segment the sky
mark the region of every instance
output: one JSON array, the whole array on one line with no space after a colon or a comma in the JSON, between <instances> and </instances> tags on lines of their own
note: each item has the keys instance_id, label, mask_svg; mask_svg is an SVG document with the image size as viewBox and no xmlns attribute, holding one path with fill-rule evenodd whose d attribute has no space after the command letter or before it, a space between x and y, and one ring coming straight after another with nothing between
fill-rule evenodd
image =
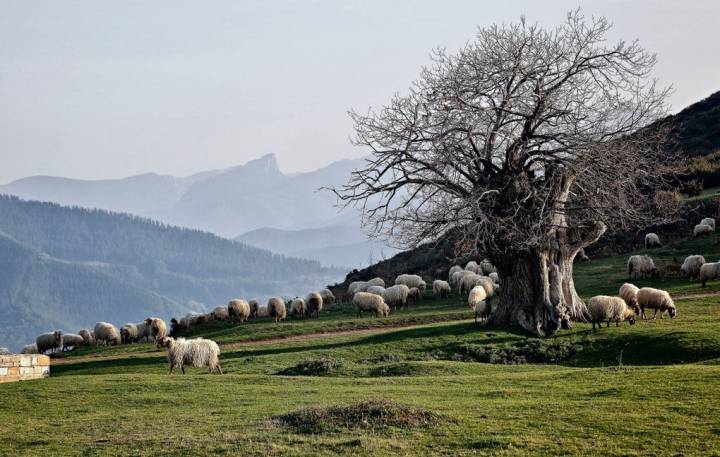
<instances>
[{"instance_id":1,"label":"sky","mask_svg":"<svg viewBox=\"0 0 720 457\"><path fill-rule=\"evenodd\" d=\"M586 16L604 15L615 24L610 40L639 39L642 45L659 56L655 74L662 84L675 87L670 103L674 112L720 89L720 0L484 1L367 0L363 1L321 0L252 1L110 0L0 0L0 183L39 174L89 179L115 178L148 172L185 176L199 171L235 166L267 153L275 153L283 172L309 171L339 159L363 156L367 152L350 146L352 127L347 110L363 111L386 103L394 93L404 93L436 46L454 51L473 38L478 26L515 21L523 14L528 21L550 26L562 23L568 10L581 7Z\"/></svg>"}]
</instances>

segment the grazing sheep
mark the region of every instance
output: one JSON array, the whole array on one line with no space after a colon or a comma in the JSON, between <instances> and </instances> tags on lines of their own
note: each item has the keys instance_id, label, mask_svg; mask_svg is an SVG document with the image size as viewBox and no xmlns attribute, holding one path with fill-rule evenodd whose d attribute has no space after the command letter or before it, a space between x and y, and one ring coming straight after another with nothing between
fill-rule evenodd
<instances>
[{"instance_id":1,"label":"grazing sheep","mask_svg":"<svg viewBox=\"0 0 720 457\"><path fill-rule=\"evenodd\" d=\"M119 331L114 325L104 322L98 322L95 326L93 331L97 345L117 345L121 344L121 336Z\"/></svg>"},{"instance_id":2,"label":"grazing sheep","mask_svg":"<svg viewBox=\"0 0 720 457\"><path fill-rule=\"evenodd\" d=\"M449 269L448 276L448 281L451 285L452 284L452 280L453 274L459 272L463 271L463 268L459 265L454 265Z\"/></svg>"},{"instance_id":3,"label":"grazing sheep","mask_svg":"<svg viewBox=\"0 0 720 457\"><path fill-rule=\"evenodd\" d=\"M152 338L152 330L150 325L145 322L145 320L134 325L137 327L137 341L142 342L149 342Z\"/></svg>"},{"instance_id":4,"label":"grazing sheep","mask_svg":"<svg viewBox=\"0 0 720 457\"><path fill-rule=\"evenodd\" d=\"M382 297L366 292L357 292L353 298L353 303L357 309L357 316L362 318L362 312L367 311L376 317L380 316L387 317L389 314L389 308Z\"/></svg>"},{"instance_id":5,"label":"grazing sheep","mask_svg":"<svg viewBox=\"0 0 720 457\"><path fill-rule=\"evenodd\" d=\"M366 292L381 296L383 296L385 292L385 288L381 286L371 286L367 288Z\"/></svg>"},{"instance_id":6,"label":"grazing sheep","mask_svg":"<svg viewBox=\"0 0 720 457\"><path fill-rule=\"evenodd\" d=\"M306 308L304 300L300 298L296 297L295 299L289 300L286 302L286 306L290 309L289 313L291 317L296 318L304 318L306 313Z\"/></svg>"},{"instance_id":7,"label":"grazing sheep","mask_svg":"<svg viewBox=\"0 0 720 457\"><path fill-rule=\"evenodd\" d=\"M483 259L479 265L480 269L481 270L477 273L480 274L485 275L489 275L489 274L497 271L495 267L488 259Z\"/></svg>"},{"instance_id":8,"label":"grazing sheep","mask_svg":"<svg viewBox=\"0 0 720 457\"><path fill-rule=\"evenodd\" d=\"M386 303L394 308L407 306L408 298L410 292L410 288L403 284L392 286L386 289L383 298Z\"/></svg>"},{"instance_id":9,"label":"grazing sheep","mask_svg":"<svg viewBox=\"0 0 720 457\"><path fill-rule=\"evenodd\" d=\"M666 310L671 318L676 317L676 308L674 303L668 292L663 290L646 287L639 290L637 294L638 305L639 305L641 312L640 314L642 319L647 319L645 312L646 308L656 310L652 318L655 319L658 309L661 313L660 316L661 320Z\"/></svg>"},{"instance_id":10,"label":"grazing sheep","mask_svg":"<svg viewBox=\"0 0 720 457\"><path fill-rule=\"evenodd\" d=\"M367 282L368 286L380 286L384 288L385 286L385 282L382 278L378 277L375 277Z\"/></svg>"},{"instance_id":11,"label":"grazing sheep","mask_svg":"<svg viewBox=\"0 0 720 457\"><path fill-rule=\"evenodd\" d=\"M166 324L162 319L155 317L149 317L144 320L145 325L149 326L150 332L150 337L156 342L159 338L167 336L167 328Z\"/></svg>"},{"instance_id":12,"label":"grazing sheep","mask_svg":"<svg viewBox=\"0 0 720 457\"><path fill-rule=\"evenodd\" d=\"M250 309L250 315L249 317L253 318L257 318L259 313L259 310L260 306L258 300L253 299L248 302Z\"/></svg>"},{"instance_id":13,"label":"grazing sheep","mask_svg":"<svg viewBox=\"0 0 720 457\"><path fill-rule=\"evenodd\" d=\"M422 293L420 289L416 287L411 287L410 289L409 287L408 300L408 304L413 304L413 305L417 303L421 300L422 296Z\"/></svg>"},{"instance_id":14,"label":"grazing sheep","mask_svg":"<svg viewBox=\"0 0 720 457\"><path fill-rule=\"evenodd\" d=\"M706 263L705 258L701 255L689 255L684 261L680 269L680 270L683 275L693 279L699 276L702 265Z\"/></svg>"},{"instance_id":15,"label":"grazing sheep","mask_svg":"<svg viewBox=\"0 0 720 457\"><path fill-rule=\"evenodd\" d=\"M716 227L715 224L715 219L710 217L708 217L701 220L700 224L703 224L711 227L713 231L714 231Z\"/></svg>"},{"instance_id":16,"label":"grazing sheep","mask_svg":"<svg viewBox=\"0 0 720 457\"><path fill-rule=\"evenodd\" d=\"M347 289L347 291L348 295L352 297L355 293L363 291L363 292L366 291L369 286L368 282L364 281L355 281L351 283L350 283Z\"/></svg>"},{"instance_id":17,"label":"grazing sheep","mask_svg":"<svg viewBox=\"0 0 720 457\"><path fill-rule=\"evenodd\" d=\"M469 271L474 273L477 274L482 271L479 265L476 261L469 261L466 265L464 269L465 271Z\"/></svg>"},{"instance_id":18,"label":"grazing sheep","mask_svg":"<svg viewBox=\"0 0 720 457\"><path fill-rule=\"evenodd\" d=\"M39 352L36 344L35 343L24 346L21 352L21 354L38 354Z\"/></svg>"},{"instance_id":19,"label":"grazing sheep","mask_svg":"<svg viewBox=\"0 0 720 457\"><path fill-rule=\"evenodd\" d=\"M306 310L307 315L311 317L314 313L314 316L319 318L319 313L323 308L324 303L321 294L317 292L309 292L305 298Z\"/></svg>"},{"instance_id":20,"label":"grazing sheep","mask_svg":"<svg viewBox=\"0 0 720 457\"><path fill-rule=\"evenodd\" d=\"M242 299L234 299L229 301L227 306L229 314L231 320L236 321L245 322L249 318L250 314L250 306L248 302Z\"/></svg>"},{"instance_id":21,"label":"grazing sheep","mask_svg":"<svg viewBox=\"0 0 720 457\"><path fill-rule=\"evenodd\" d=\"M485 300L481 300L475 304L474 308L475 322L477 324L479 318L482 321L486 321L490 314L492 310L491 305Z\"/></svg>"},{"instance_id":22,"label":"grazing sheep","mask_svg":"<svg viewBox=\"0 0 720 457\"><path fill-rule=\"evenodd\" d=\"M55 352L55 350L61 350L63 346L63 335L61 331L55 331L53 332L43 333L36 338L36 346L38 350L38 353L43 354L47 351Z\"/></svg>"},{"instance_id":23,"label":"grazing sheep","mask_svg":"<svg viewBox=\"0 0 720 457\"><path fill-rule=\"evenodd\" d=\"M657 234L653 233L647 233L645 236L644 242L645 244L645 248L648 249L656 247L660 247L662 246L659 238Z\"/></svg>"},{"instance_id":24,"label":"grazing sheep","mask_svg":"<svg viewBox=\"0 0 720 457\"><path fill-rule=\"evenodd\" d=\"M136 325L131 323L128 323L120 328L121 342L123 344L129 344L138 341L138 329Z\"/></svg>"},{"instance_id":25,"label":"grazing sheep","mask_svg":"<svg viewBox=\"0 0 720 457\"><path fill-rule=\"evenodd\" d=\"M90 330L86 329L81 329L78 333L83 339L85 345L89 346L95 344L95 339L93 334Z\"/></svg>"},{"instance_id":26,"label":"grazing sheep","mask_svg":"<svg viewBox=\"0 0 720 457\"><path fill-rule=\"evenodd\" d=\"M214 341L201 338L191 339L187 340L183 338L175 339L171 337L164 336L158 339L157 344L157 348L164 347L167 351L167 355L170 366L169 374L172 373L173 368L180 368L183 374L185 373L184 366L189 365L199 368L204 367L208 367L210 373L216 372L223 374L219 360L220 350L218 346Z\"/></svg>"},{"instance_id":27,"label":"grazing sheep","mask_svg":"<svg viewBox=\"0 0 720 457\"><path fill-rule=\"evenodd\" d=\"M633 273L637 277L638 273L641 277L649 275L652 277L656 277L658 271L651 257L643 255L634 255L629 258L627 265L628 276L632 277Z\"/></svg>"},{"instance_id":28,"label":"grazing sheep","mask_svg":"<svg viewBox=\"0 0 720 457\"><path fill-rule=\"evenodd\" d=\"M286 318L287 313L285 303L282 299L275 297L271 297L268 301L267 307L268 315L272 318L275 323Z\"/></svg>"},{"instance_id":29,"label":"grazing sheep","mask_svg":"<svg viewBox=\"0 0 720 457\"><path fill-rule=\"evenodd\" d=\"M705 288L708 280L720 278L720 262L709 262L702 265L700 269L698 277L701 282L701 287Z\"/></svg>"},{"instance_id":30,"label":"grazing sheep","mask_svg":"<svg viewBox=\"0 0 720 457\"><path fill-rule=\"evenodd\" d=\"M597 323L599 329L602 322L607 321L607 327L609 327L611 322L615 322L618 327L619 323L626 320L633 326L635 322L635 315L632 309L629 308L623 298L599 295L601 296L595 296L588 300L587 307L589 318L594 330Z\"/></svg>"},{"instance_id":31,"label":"grazing sheep","mask_svg":"<svg viewBox=\"0 0 720 457\"><path fill-rule=\"evenodd\" d=\"M637 293L640 289L634 285L630 283L624 283L619 290L619 295L631 309L633 309L636 314L640 314L640 310L639 306L637 302Z\"/></svg>"},{"instance_id":32,"label":"grazing sheep","mask_svg":"<svg viewBox=\"0 0 720 457\"><path fill-rule=\"evenodd\" d=\"M336 298L331 290L327 288L320 292L320 294L323 299L323 303L328 305L333 304L336 302Z\"/></svg>"},{"instance_id":33,"label":"grazing sheep","mask_svg":"<svg viewBox=\"0 0 720 457\"><path fill-rule=\"evenodd\" d=\"M450 285L447 281L439 280L434 280L433 283L433 294L435 298L448 298L451 294L451 289Z\"/></svg>"},{"instance_id":34,"label":"grazing sheep","mask_svg":"<svg viewBox=\"0 0 720 457\"><path fill-rule=\"evenodd\" d=\"M473 288L481 282L483 276L475 274L470 274L463 276L458 286L460 296L463 296L468 293ZM489 281L492 285L492 281L489 278L485 277Z\"/></svg>"},{"instance_id":35,"label":"grazing sheep","mask_svg":"<svg viewBox=\"0 0 720 457\"><path fill-rule=\"evenodd\" d=\"M482 301L486 301L487 295L485 289L481 285L477 285L471 290L468 295L468 305L470 309L474 309L477 304Z\"/></svg>"},{"instance_id":36,"label":"grazing sheep","mask_svg":"<svg viewBox=\"0 0 720 457\"><path fill-rule=\"evenodd\" d=\"M450 283L451 287L455 288L459 288L459 286L462 280L462 278L468 275L472 275L476 273L474 273L470 271L465 270L454 272L450 279L449 283Z\"/></svg>"},{"instance_id":37,"label":"grazing sheep","mask_svg":"<svg viewBox=\"0 0 720 457\"><path fill-rule=\"evenodd\" d=\"M230 315L227 306L217 306L210 313L213 320L220 321L225 321L230 319Z\"/></svg>"},{"instance_id":38,"label":"grazing sheep","mask_svg":"<svg viewBox=\"0 0 720 457\"><path fill-rule=\"evenodd\" d=\"M83 345L84 341L82 337L78 334L73 334L67 333L63 335L63 350L68 350L69 346L70 347L76 348Z\"/></svg>"},{"instance_id":39,"label":"grazing sheep","mask_svg":"<svg viewBox=\"0 0 720 457\"><path fill-rule=\"evenodd\" d=\"M699 224L694 227L693 232L693 237L696 238L702 236L708 236L713 233L714 229L710 226L705 224Z\"/></svg>"},{"instance_id":40,"label":"grazing sheep","mask_svg":"<svg viewBox=\"0 0 720 457\"><path fill-rule=\"evenodd\" d=\"M494 296L496 288L495 284L491 278L487 276L481 276L476 281L475 285L482 285L486 292L488 298Z\"/></svg>"},{"instance_id":41,"label":"grazing sheep","mask_svg":"<svg viewBox=\"0 0 720 457\"><path fill-rule=\"evenodd\" d=\"M409 287L416 287L422 291L424 291L426 287L426 283L419 275L402 274L397 277L395 281L395 285L399 285L403 284Z\"/></svg>"}]
</instances>

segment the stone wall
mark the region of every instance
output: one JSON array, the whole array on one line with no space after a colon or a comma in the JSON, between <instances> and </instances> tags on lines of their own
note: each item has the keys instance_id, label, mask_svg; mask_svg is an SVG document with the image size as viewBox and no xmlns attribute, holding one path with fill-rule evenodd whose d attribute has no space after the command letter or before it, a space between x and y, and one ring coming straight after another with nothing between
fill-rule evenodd
<instances>
[{"instance_id":1,"label":"stone wall","mask_svg":"<svg viewBox=\"0 0 720 457\"><path fill-rule=\"evenodd\" d=\"M0 383L44 378L50 376L50 357L43 355L2 355L0 358Z\"/></svg>"}]
</instances>

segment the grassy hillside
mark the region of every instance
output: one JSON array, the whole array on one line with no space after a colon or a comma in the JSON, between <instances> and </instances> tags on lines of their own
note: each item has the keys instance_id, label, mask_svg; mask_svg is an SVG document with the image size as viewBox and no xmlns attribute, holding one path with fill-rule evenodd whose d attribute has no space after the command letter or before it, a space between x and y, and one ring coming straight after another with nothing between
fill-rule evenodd
<instances>
[{"instance_id":1,"label":"grassy hillside","mask_svg":"<svg viewBox=\"0 0 720 457\"><path fill-rule=\"evenodd\" d=\"M91 348L55 360L51 379L0 386L0 455L115 455L122 454L335 455L379 456L458 455L720 455L720 281L704 289L684 279L647 279L635 283L665 287L675 295L679 316L593 331L585 323L546 339L529 338L511 331L477 327L457 297L446 300L425 299L418 307L393 313L388 319L356 318L347 305L334 305L319 319L274 324L263 318L243 325L217 324L198 333L220 342L225 376L209 375L202 368L168 376L165 355L147 344L103 349ZM582 296L615 292L624 280L624 255L577 265L576 283ZM381 417L398 419L396 426L373 426L378 416L365 413L357 401L384 400L434 413L439 421L429 426L410 427L393 406L382 411ZM697 252L713 260L720 258L720 235L707 239L679 243L651 252L661 265ZM350 404L351 416L333 419L331 409L304 414L309 427L297 428L285 415L307 408Z\"/></svg>"}]
</instances>

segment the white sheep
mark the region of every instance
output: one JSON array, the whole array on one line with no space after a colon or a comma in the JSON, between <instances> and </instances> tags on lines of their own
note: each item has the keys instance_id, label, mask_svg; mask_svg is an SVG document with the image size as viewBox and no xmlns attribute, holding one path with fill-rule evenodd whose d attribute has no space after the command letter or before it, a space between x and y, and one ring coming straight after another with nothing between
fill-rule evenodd
<instances>
[{"instance_id":1,"label":"white sheep","mask_svg":"<svg viewBox=\"0 0 720 457\"><path fill-rule=\"evenodd\" d=\"M667 291L646 287L639 289L637 296L638 304L641 311L641 317L646 320L645 308L656 310L652 318L655 319L658 309L661 313L660 316L661 320L666 310L671 318L676 317L676 307L670 295Z\"/></svg>"},{"instance_id":2,"label":"white sheep","mask_svg":"<svg viewBox=\"0 0 720 457\"><path fill-rule=\"evenodd\" d=\"M395 285L399 285L404 284L410 288L415 287L423 291L426 289L426 284L424 280L420 276L416 275L406 274L402 274L397 277L395 281Z\"/></svg>"},{"instance_id":3,"label":"white sheep","mask_svg":"<svg viewBox=\"0 0 720 457\"><path fill-rule=\"evenodd\" d=\"M305 301L303 299L296 297L295 299L289 300L286 304L290 311L289 312L290 316L296 318L301 318L305 317L306 311Z\"/></svg>"},{"instance_id":4,"label":"white sheep","mask_svg":"<svg viewBox=\"0 0 720 457\"><path fill-rule=\"evenodd\" d=\"M621 321L628 321L630 325L634 325L635 319L633 310L629 308L623 298L602 295L592 297L587 303L587 307L589 318L594 330L597 323L599 329L602 322L607 322L607 327L609 327L611 322L615 322L617 327Z\"/></svg>"},{"instance_id":5,"label":"white sheep","mask_svg":"<svg viewBox=\"0 0 720 457\"><path fill-rule=\"evenodd\" d=\"M347 291L348 295L352 297L355 293L363 291L363 292L366 291L369 286L368 282L366 281L355 281L351 283L350 283L347 289Z\"/></svg>"},{"instance_id":6,"label":"white sheep","mask_svg":"<svg viewBox=\"0 0 720 457\"><path fill-rule=\"evenodd\" d=\"M95 339L93 333L88 329L82 329L77 333L83 338L84 342L84 345L88 345L87 346L95 344Z\"/></svg>"},{"instance_id":7,"label":"white sheep","mask_svg":"<svg viewBox=\"0 0 720 457\"><path fill-rule=\"evenodd\" d=\"M231 320L236 321L245 322L249 318L250 314L250 306L248 302L242 299L234 299L229 301L227 306L229 314Z\"/></svg>"},{"instance_id":8,"label":"white sheep","mask_svg":"<svg viewBox=\"0 0 720 457\"><path fill-rule=\"evenodd\" d=\"M703 224L711 227L713 231L714 231L716 227L715 224L715 219L710 217L708 217L701 220L700 224Z\"/></svg>"},{"instance_id":9,"label":"white sheep","mask_svg":"<svg viewBox=\"0 0 720 457\"><path fill-rule=\"evenodd\" d=\"M703 264L700 268L698 276L701 282L701 287L706 287L707 281L720 278L720 262L709 262Z\"/></svg>"},{"instance_id":10,"label":"white sheep","mask_svg":"<svg viewBox=\"0 0 720 457\"><path fill-rule=\"evenodd\" d=\"M127 323L120 328L121 341L123 344L127 344L132 343L138 341L138 329L136 325L131 323Z\"/></svg>"},{"instance_id":11,"label":"white sheep","mask_svg":"<svg viewBox=\"0 0 720 457\"><path fill-rule=\"evenodd\" d=\"M422 296L422 293L420 289L416 287L411 287L410 289L409 287L408 298L408 304L413 304L413 305L417 303L421 300Z\"/></svg>"},{"instance_id":12,"label":"white sheep","mask_svg":"<svg viewBox=\"0 0 720 457\"><path fill-rule=\"evenodd\" d=\"M39 352L36 344L35 343L24 346L21 352L21 354L39 354Z\"/></svg>"},{"instance_id":13,"label":"white sheep","mask_svg":"<svg viewBox=\"0 0 720 457\"><path fill-rule=\"evenodd\" d=\"M309 292L305 298L306 310L307 315L311 317L315 314L315 317L319 318L319 313L323 308L324 302L321 294L317 292Z\"/></svg>"},{"instance_id":14,"label":"white sheep","mask_svg":"<svg viewBox=\"0 0 720 457\"><path fill-rule=\"evenodd\" d=\"M222 321L229 320L230 317L229 312L227 306L217 306L210 313L213 320Z\"/></svg>"},{"instance_id":15,"label":"white sheep","mask_svg":"<svg viewBox=\"0 0 720 457\"><path fill-rule=\"evenodd\" d=\"M110 345L116 345L121 344L121 336L119 330L113 325L109 323L105 322L99 322L95 325L93 333L97 344Z\"/></svg>"},{"instance_id":16,"label":"white sheep","mask_svg":"<svg viewBox=\"0 0 720 457\"><path fill-rule=\"evenodd\" d=\"M371 293L383 297L386 289L382 286L369 286L366 291L367 293Z\"/></svg>"},{"instance_id":17,"label":"white sheep","mask_svg":"<svg viewBox=\"0 0 720 457\"><path fill-rule=\"evenodd\" d=\"M452 284L452 280L453 274L459 272L463 271L463 268L459 265L454 265L449 269L448 276L448 281L451 285Z\"/></svg>"},{"instance_id":18,"label":"white sheep","mask_svg":"<svg viewBox=\"0 0 720 457\"><path fill-rule=\"evenodd\" d=\"M149 342L152 338L152 330L150 325L146 324L146 321L140 322L135 324L137 331L137 341L142 342Z\"/></svg>"},{"instance_id":19,"label":"white sheep","mask_svg":"<svg viewBox=\"0 0 720 457\"><path fill-rule=\"evenodd\" d=\"M155 317L149 317L144 320L145 325L149 326L150 332L150 337L156 342L159 338L167 336L167 328L166 324L162 319Z\"/></svg>"},{"instance_id":20,"label":"white sheep","mask_svg":"<svg viewBox=\"0 0 720 457\"><path fill-rule=\"evenodd\" d=\"M651 277L655 277L658 271L651 257L643 255L632 255L627 262L627 268L628 276L632 277L633 273L637 278L637 275L644 276L650 275Z\"/></svg>"},{"instance_id":21,"label":"white sheep","mask_svg":"<svg viewBox=\"0 0 720 457\"><path fill-rule=\"evenodd\" d=\"M384 288L385 286L385 282L382 278L378 277L375 277L367 282L368 286L380 286Z\"/></svg>"},{"instance_id":22,"label":"white sheep","mask_svg":"<svg viewBox=\"0 0 720 457\"><path fill-rule=\"evenodd\" d=\"M447 281L439 280L433 280L433 294L435 298L448 298L451 294L451 289L450 285Z\"/></svg>"},{"instance_id":23,"label":"white sheep","mask_svg":"<svg viewBox=\"0 0 720 457\"><path fill-rule=\"evenodd\" d=\"M320 294L323 299L323 303L328 305L333 304L336 302L336 298L331 290L327 288L320 292Z\"/></svg>"},{"instance_id":24,"label":"white sheep","mask_svg":"<svg viewBox=\"0 0 720 457\"><path fill-rule=\"evenodd\" d=\"M633 309L636 314L640 314L640 309L637 302L637 293L640 289L634 285L630 283L624 283L619 290L619 295L625 302L629 308Z\"/></svg>"},{"instance_id":25,"label":"white sheep","mask_svg":"<svg viewBox=\"0 0 720 457\"><path fill-rule=\"evenodd\" d=\"M287 311L285 303L282 299L275 297L271 297L268 301L267 305L268 315L272 318L275 323L286 318Z\"/></svg>"},{"instance_id":26,"label":"white sheep","mask_svg":"<svg viewBox=\"0 0 720 457\"><path fill-rule=\"evenodd\" d=\"M699 276L702 265L706 263L705 258L701 255L691 255L686 257L680 269L683 275L693 279Z\"/></svg>"},{"instance_id":27,"label":"white sheep","mask_svg":"<svg viewBox=\"0 0 720 457\"><path fill-rule=\"evenodd\" d=\"M168 360L170 363L169 375L172 373L173 368L180 368L183 374L185 373L184 366L188 365L199 368L206 367L209 369L209 373L217 372L222 375L222 368L219 360L220 350L218 346L214 341L201 338L191 339L187 340L183 338L175 339L171 337L163 336L157 340L157 346L166 348Z\"/></svg>"},{"instance_id":28,"label":"white sheep","mask_svg":"<svg viewBox=\"0 0 720 457\"><path fill-rule=\"evenodd\" d=\"M470 309L474 309L478 303L482 301L486 301L487 295L485 289L481 285L477 285L471 290L468 295L468 305Z\"/></svg>"},{"instance_id":29,"label":"white sheep","mask_svg":"<svg viewBox=\"0 0 720 457\"><path fill-rule=\"evenodd\" d=\"M660 247L662 246L659 238L657 234L653 233L647 233L645 236L645 248L648 249L656 247Z\"/></svg>"},{"instance_id":30,"label":"white sheep","mask_svg":"<svg viewBox=\"0 0 720 457\"><path fill-rule=\"evenodd\" d=\"M488 298L494 296L496 289L495 284L491 278L487 276L480 276L477 280L473 286L478 285L482 285L485 290Z\"/></svg>"},{"instance_id":31,"label":"white sheep","mask_svg":"<svg viewBox=\"0 0 720 457\"><path fill-rule=\"evenodd\" d=\"M497 285L501 284L500 283L500 278L498 273L496 272L492 272L488 274L488 277Z\"/></svg>"},{"instance_id":32,"label":"white sheep","mask_svg":"<svg viewBox=\"0 0 720 457\"><path fill-rule=\"evenodd\" d=\"M386 288L383 297L384 301L390 306L394 308L407 306L409 293L410 293L410 288L403 284L399 284L401 285L396 285Z\"/></svg>"},{"instance_id":33,"label":"white sheep","mask_svg":"<svg viewBox=\"0 0 720 457\"><path fill-rule=\"evenodd\" d=\"M461 281L465 276L477 274L475 273L470 271L464 270L456 272L451 276L450 282L451 286L451 287L459 289Z\"/></svg>"},{"instance_id":34,"label":"white sheep","mask_svg":"<svg viewBox=\"0 0 720 457\"><path fill-rule=\"evenodd\" d=\"M481 300L476 303L474 307L474 311L475 323L477 323L479 318L482 321L486 321L491 313L492 309L491 305L485 300Z\"/></svg>"},{"instance_id":35,"label":"white sheep","mask_svg":"<svg viewBox=\"0 0 720 457\"><path fill-rule=\"evenodd\" d=\"M63 350L67 350L71 347L74 349L80 346L84 343L83 337L78 334L65 333L63 336Z\"/></svg>"},{"instance_id":36,"label":"white sheep","mask_svg":"<svg viewBox=\"0 0 720 457\"><path fill-rule=\"evenodd\" d=\"M483 277L483 276L475 274L471 274L467 275L464 275L459 283L458 288L460 296L462 296L469 292L474 287L480 283ZM487 278L490 282L492 285L492 281Z\"/></svg>"},{"instance_id":37,"label":"white sheep","mask_svg":"<svg viewBox=\"0 0 720 457\"><path fill-rule=\"evenodd\" d=\"M479 266L481 271L477 273L485 275L489 275L489 274L497 271L495 267L488 259L483 259L480 264Z\"/></svg>"},{"instance_id":38,"label":"white sheep","mask_svg":"<svg viewBox=\"0 0 720 457\"><path fill-rule=\"evenodd\" d=\"M259 302L258 300L253 299L248 302L250 309L250 317L254 318L258 317L260 307Z\"/></svg>"},{"instance_id":39,"label":"white sheep","mask_svg":"<svg viewBox=\"0 0 720 457\"><path fill-rule=\"evenodd\" d=\"M353 303L356 307L358 317L362 317L362 313L366 311L370 312L376 317L380 316L387 317L390 311L388 306L382 297L365 292L357 292L353 298Z\"/></svg>"},{"instance_id":40,"label":"white sheep","mask_svg":"<svg viewBox=\"0 0 720 457\"><path fill-rule=\"evenodd\" d=\"M482 273L482 270L479 264L475 261L469 261L466 265L464 269L465 271L469 271L473 273L478 274Z\"/></svg>"},{"instance_id":41,"label":"white sheep","mask_svg":"<svg viewBox=\"0 0 720 457\"><path fill-rule=\"evenodd\" d=\"M38 350L38 353L43 354L49 350L53 352L56 350L61 350L63 346L63 333L57 330L53 332L44 333L40 335L36 338L36 346Z\"/></svg>"},{"instance_id":42,"label":"white sheep","mask_svg":"<svg viewBox=\"0 0 720 457\"><path fill-rule=\"evenodd\" d=\"M702 236L708 236L712 234L714 230L711 226L704 224L699 224L694 226L693 233L693 237L696 238Z\"/></svg>"}]
</instances>

